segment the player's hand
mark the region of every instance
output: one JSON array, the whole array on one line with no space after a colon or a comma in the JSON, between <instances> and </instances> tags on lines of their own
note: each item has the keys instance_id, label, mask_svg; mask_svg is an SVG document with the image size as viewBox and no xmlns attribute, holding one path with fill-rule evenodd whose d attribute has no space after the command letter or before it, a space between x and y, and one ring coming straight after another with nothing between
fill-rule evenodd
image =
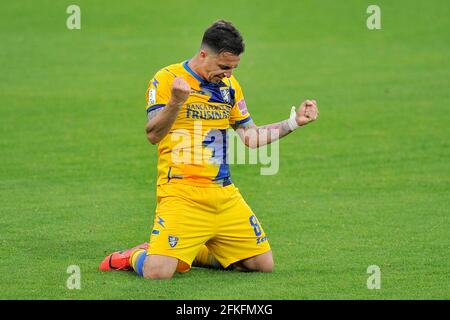
<instances>
[{"instance_id":1,"label":"player's hand","mask_svg":"<svg viewBox=\"0 0 450 320\"><path fill-rule=\"evenodd\" d=\"M171 92L171 96L169 102L171 104L180 107L185 103L188 98L191 91L191 89L189 85L184 79L180 77L176 77L173 82Z\"/></svg>"},{"instance_id":2,"label":"player's hand","mask_svg":"<svg viewBox=\"0 0 450 320\"><path fill-rule=\"evenodd\" d=\"M299 107L297 111L296 117L296 121L299 126L305 125L316 120L318 118L319 112L318 108L315 100L305 100Z\"/></svg>"}]
</instances>

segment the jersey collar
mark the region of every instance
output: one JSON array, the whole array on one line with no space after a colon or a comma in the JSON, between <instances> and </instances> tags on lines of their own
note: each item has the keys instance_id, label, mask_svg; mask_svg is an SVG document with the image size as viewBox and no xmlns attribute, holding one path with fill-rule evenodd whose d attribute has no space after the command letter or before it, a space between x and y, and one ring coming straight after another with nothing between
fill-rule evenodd
<instances>
[{"instance_id":1,"label":"jersey collar","mask_svg":"<svg viewBox=\"0 0 450 320\"><path fill-rule=\"evenodd\" d=\"M195 78L201 83L204 84L208 83L207 81L203 79L191 69L188 65L188 62L191 60L185 60L182 65L186 70L187 71Z\"/></svg>"},{"instance_id":2,"label":"jersey collar","mask_svg":"<svg viewBox=\"0 0 450 320\"><path fill-rule=\"evenodd\" d=\"M187 71L196 79L200 82L201 86L211 87L215 87L226 86L226 84L222 81L219 83L214 83L203 79L191 69L188 65L188 62L191 60L187 60L182 63L182 64L186 71ZM230 85L231 87L231 82Z\"/></svg>"}]
</instances>

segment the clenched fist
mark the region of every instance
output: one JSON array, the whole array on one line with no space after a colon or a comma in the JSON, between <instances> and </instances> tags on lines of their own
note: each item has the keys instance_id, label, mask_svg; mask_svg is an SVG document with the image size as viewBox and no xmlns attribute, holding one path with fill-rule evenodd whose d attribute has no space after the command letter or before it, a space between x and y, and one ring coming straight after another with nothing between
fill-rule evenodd
<instances>
[{"instance_id":1,"label":"clenched fist","mask_svg":"<svg viewBox=\"0 0 450 320\"><path fill-rule=\"evenodd\" d=\"M305 100L299 107L296 113L296 121L299 126L305 125L317 119L319 114L319 111L315 100Z\"/></svg>"},{"instance_id":2,"label":"clenched fist","mask_svg":"<svg viewBox=\"0 0 450 320\"><path fill-rule=\"evenodd\" d=\"M169 103L177 106L180 107L185 103L188 98L191 91L191 89L189 85L184 79L180 77L176 77L173 82L171 92L171 96L169 102Z\"/></svg>"}]
</instances>

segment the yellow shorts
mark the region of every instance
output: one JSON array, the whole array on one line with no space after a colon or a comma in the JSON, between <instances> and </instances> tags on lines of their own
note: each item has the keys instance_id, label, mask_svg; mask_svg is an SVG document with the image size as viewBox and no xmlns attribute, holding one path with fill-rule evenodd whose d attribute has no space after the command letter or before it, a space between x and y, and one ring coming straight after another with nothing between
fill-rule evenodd
<instances>
[{"instance_id":1,"label":"yellow shorts","mask_svg":"<svg viewBox=\"0 0 450 320\"><path fill-rule=\"evenodd\" d=\"M178 183L158 185L157 205L153 228L150 239L148 254L156 254L174 257L180 260L178 271L187 271L190 267L200 248L205 244L211 252L224 268L235 262L267 252L270 248L267 237L254 213L244 200L239 191L233 184L223 187L199 187Z\"/></svg>"}]
</instances>

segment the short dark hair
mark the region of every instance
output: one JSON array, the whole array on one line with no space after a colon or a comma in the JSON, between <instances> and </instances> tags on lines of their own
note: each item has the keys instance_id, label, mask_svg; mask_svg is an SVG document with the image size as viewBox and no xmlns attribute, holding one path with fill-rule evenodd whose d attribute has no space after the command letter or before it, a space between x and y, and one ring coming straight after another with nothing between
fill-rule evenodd
<instances>
[{"instance_id":1,"label":"short dark hair","mask_svg":"<svg viewBox=\"0 0 450 320\"><path fill-rule=\"evenodd\" d=\"M224 20L218 20L211 25L205 32L203 36L202 43L202 47L206 46L212 50L216 53L229 52L235 55L239 55L244 52L245 47L242 36L238 30L234 27L232 23Z\"/></svg>"}]
</instances>

